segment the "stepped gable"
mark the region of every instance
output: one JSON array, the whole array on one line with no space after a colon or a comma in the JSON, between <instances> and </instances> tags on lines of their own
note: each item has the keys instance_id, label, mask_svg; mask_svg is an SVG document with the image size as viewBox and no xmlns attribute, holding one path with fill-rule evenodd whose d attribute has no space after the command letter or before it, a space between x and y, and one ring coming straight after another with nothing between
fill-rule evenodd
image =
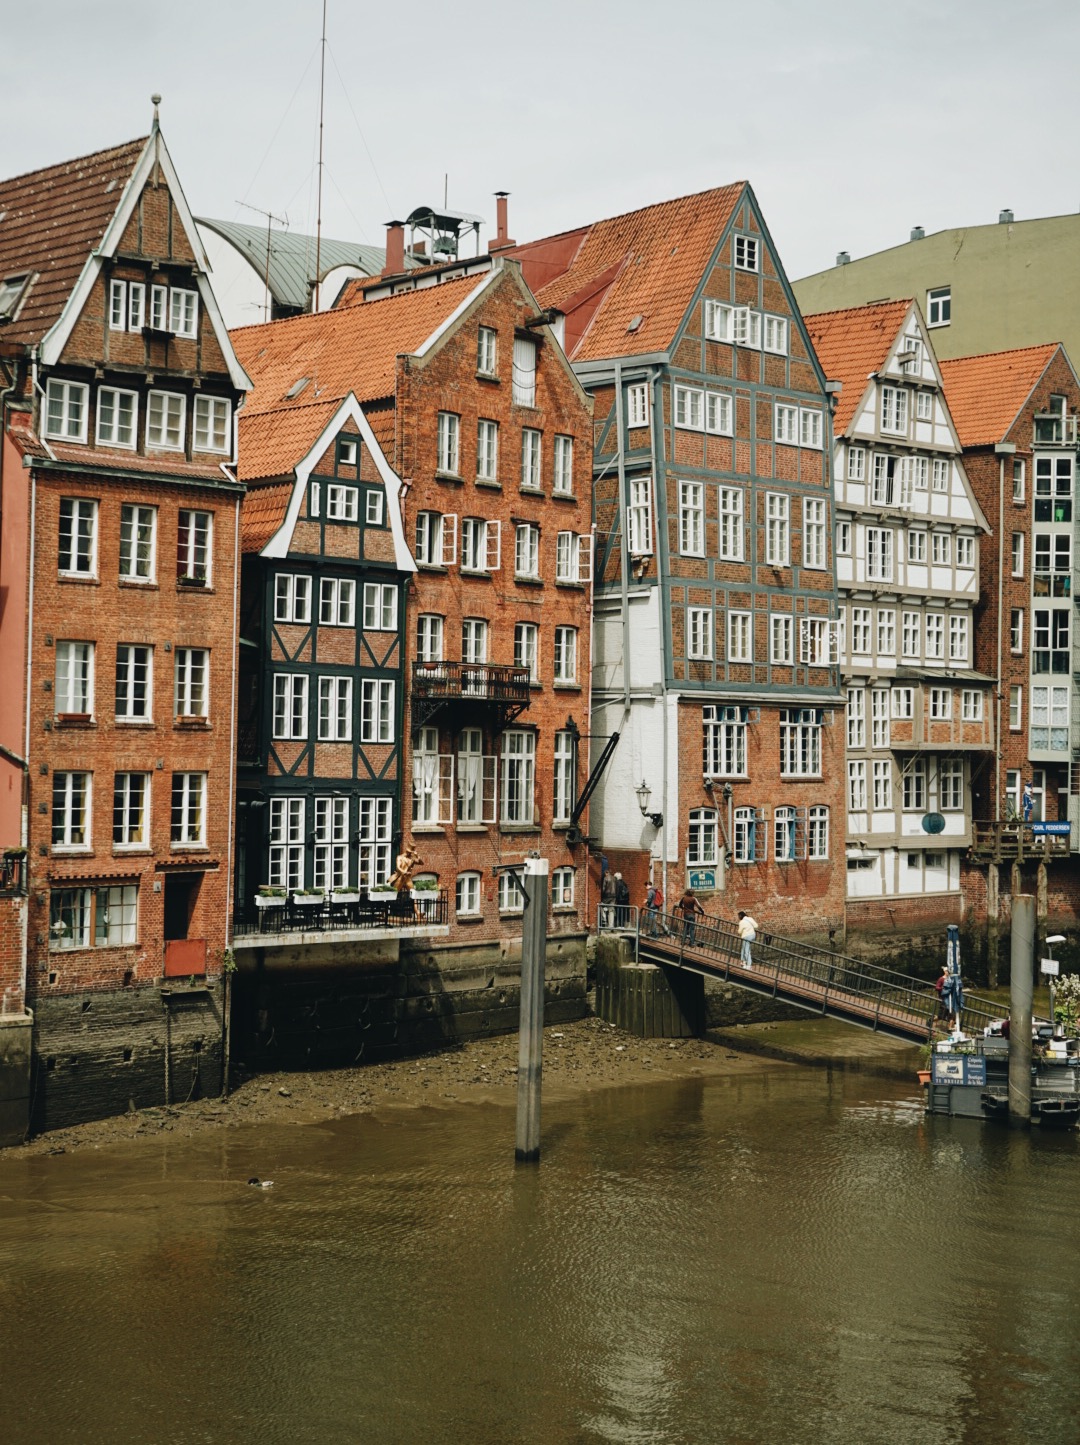
<instances>
[{"instance_id":1,"label":"stepped gable","mask_svg":"<svg viewBox=\"0 0 1080 1445\"><path fill-rule=\"evenodd\" d=\"M1042 345L941 361L940 366L948 407L962 446L966 448L994 444L1006 438L1021 410L1061 344L1048 343Z\"/></svg>"},{"instance_id":2,"label":"stepped gable","mask_svg":"<svg viewBox=\"0 0 1080 1445\"><path fill-rule=\"evenodd\" d=\"M0 324L0 350L33 345L56 323L89 257L99 245L149 138L143 137L109 149L0 182L0 278L36 273L13 321Z\"/></svg>"},{"instance_id":3,"label":"stepped gable","mask_svg":"<svg viewBox=\"0 0 1080 1445\"><path fill-rule=\"evenodd\" d=\"M574 362L661 351L670 347L720 239L747 187L740 182L650 206L517 247L506 253L521 261L524 276L543 306L566 311L569 355ZM583 312L580 326L573 326L574 312ZM640 322L632 331L627 328L640 316Z\"/></svg>"},{"instance_id":4,"label":"stepped gable","mask_svg":"<svg viewBox=\"0 0 1080 1445\"><path fill-rule=\"evenodd\" d=\"M865 392L870 374L881 369L912 304L909 298L805 316L804 322L822 368L827 378L843 382L833 421L834 435L841 436L845 433Z\"/></svg>"}]
</instances>

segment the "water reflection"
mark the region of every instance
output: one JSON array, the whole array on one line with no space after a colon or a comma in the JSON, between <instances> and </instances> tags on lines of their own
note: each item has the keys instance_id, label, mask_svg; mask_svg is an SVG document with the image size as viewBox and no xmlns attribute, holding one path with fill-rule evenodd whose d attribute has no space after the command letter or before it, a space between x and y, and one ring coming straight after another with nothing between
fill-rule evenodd
<instances>
[{"instance_id":1,"label":"water reflection","mask_svg":"<svg viewBox=\"0 0 1080 1445\"><path fill-rule=\"evenodd\" d=\"M547 1108L541 1169L514 1170L512 1112L475 1106L223 1135L219 1140L7 1161L0 1167L0 1336L11 1442L114 1441L612 1441L935 1442L1072 1438L1079 1374L1072 1302L1080 1285L1080 1234L1075 1225L1077 1136L1021 1135L966 1120L927 1119L902 1087L851 1075L784 1069L754 1077L619 1089ZM247 1187L252 1174L276 1181L269 1192Z\"/></svg>"}]
</instances>

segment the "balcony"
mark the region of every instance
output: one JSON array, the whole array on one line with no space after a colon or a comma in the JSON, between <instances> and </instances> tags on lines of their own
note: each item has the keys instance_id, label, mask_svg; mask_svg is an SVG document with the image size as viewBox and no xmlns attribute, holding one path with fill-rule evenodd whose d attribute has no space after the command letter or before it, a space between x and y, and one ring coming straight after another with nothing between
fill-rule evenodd
<instances>
[{"instance_id":1,"label":"balcony","mask_svg":"<svg viewBox=\"0 0 1080 1445\"><path fill-rule=\"evenodd\" d=\"M972 822L972 842L969 852L971 860L984 863L1007 861L1041 861L1069 857L1071 841L1070 832L1044 833L1035 830L1050 826L1061 826L1068 829L1068 824L1055 825L1026 823L1014 818L989 822Z\"/></svg>"},{"instance_id":2,"label":"balcony","mask_svg":"<svg viewBox=\"0 0 1080 1445\"><path fill-rule=\"evenodd\" d=\"M499 733L530 706L529 671L525 668L484 663L416 662L413 666L411 700L413 729L423 726L441 711L454 713L483 711L490 717L493 732Z\"/></svg>"},{"instance_id":3,"label":"balcony","mask_svg":"<svg viewBox=\"0 0 1080 1445\"><path fill-rule=\"evenodd\" d=\"M254 916L234 919L234 949L246 949L409 937L447 936L449 915L448 895L445 889L407 890L400 893L387 889L320 892L285 892L275 895L258 894L252 899Z\"/></svg>"}]
</instances>

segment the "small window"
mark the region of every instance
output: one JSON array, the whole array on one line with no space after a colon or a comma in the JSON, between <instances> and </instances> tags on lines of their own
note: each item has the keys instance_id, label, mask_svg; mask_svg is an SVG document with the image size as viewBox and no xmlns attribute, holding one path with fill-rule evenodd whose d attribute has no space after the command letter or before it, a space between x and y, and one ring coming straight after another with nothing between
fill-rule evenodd
<instances>
[{"instance_id":1,"label":"small window","mask_svg":"<svg viewBox=\"0 0 1080 1445\"><path fill-rule=\"evenodd\" d=\"M786 355L788 351L788 321L784 318L766 314L764 318L764 350L775 354Z\"/></svg>"},{"instance_id":2,"label":"small window","mask_svg":"<svg viewBox=\"0 0 1080 1445\"><path fill-rule=\"evenodd\" d=\"M918 393L916 403L916 415L918 420L932 420L933 416L933 395L929 392L922 391Z\"/></svg>"},{"instance_id":3,"label":"small window","mask_svg":"<svg viewBox=\"0 0 1080 1445\"><path fill-rule=\"evenodd\" d=\"M647 426L649 422L648 389L645 383L631 385L627 389L627 426L632 427Z\"/></svg>"},{"instance_id":4,"label":"small window","mask_svg":"<svg viewBox=\"0 0 1080 1445\"><path fill-rule=\"evenodd\" d=\"M384 496L382 492L374 490L368 490L366 494L365 511L366 523L370 526L382 526L384 521Z\"/></svg>"},{"instance_id":5,"label":"small window","mask_svg":"<svg viewBox=\"0 0 1080 1445\"><path fill-rule=\"evenodd\" d=\"M196 396L194 406L194 449L227 454L231 449L231 426L232 408L229 399L200 394Z\"/></svg>"},{"instance_id":6,"label":"small window","mask_svg":"<svg viewBox=\"0 0 1080 1445\"><path fill-rule=\"evenodd\" d=\"M477 371L484 376L495 376L497 368L497 332L492 328L481 326L478 331L477 360Z\"/></svg>"},{"instance_id":7,"label":"small window","mask_svg":"<svg viewBox=\"0 0 1080 1445\"><path fill-rule=\"evenodd\" d=\"M319 620L321 625L350 627L354 625L355 603L355 583L352 579L328 577L320 578L320 607Z\"/></svg>"},{"instance_id":8,"label":"small window","mask_svg":"<svg viewBox=\"0 0 1080 1445\"><path fill-rule=\"evenodd\" d=\"M735 235L734 263L737 268L756 272L759 268L759 242L757 238L739 235Z\"/></svg>"},{"instance_id":9,"label":"small window","mask_svg":"<svg viewBox=\"0 0 1080 1445\"><path fill-rule=\"evenodd\" d=\"M951 286L930 289L927 294L927 326L934 327L948 325L951 320Z\"/></svg>"},{"instance_id":10,"label":"small window","mask_svg":"<svg viewBox=\"0 0 1080 1445\"><path fill-rule=\"evenodd\" d=\"M100 386L97 399L97 444L132 449L137 445L138 398L135 392Z\"/></svg>"},{"instance_id":11,"label":"small window","mask_svg":"<svg viewBox=\"0 0 1080 1445\"><path fill-rule=\"evenodd\" d=\"M278 622L308 623L311 619L311 577L303 574L277 574L275 579L274 620Z\"/></svg>"},{"instance_id":12,"label":"small window","mask_svg":"<svg viewBox=\"0 0 1080 1445\"><path fill-rule=\"evenodd\" d=\"M575 900L575 870L571 867L561 867L553 870L552 874L551 895L551 907L556 910L573 908Z\"/></svg>"},{"instance_id":13,"label":"small window","mask_svg":"<svg viewBox=\"0 0 1080 1445\"><path fill-rule=\"evenodd\" d=\"M169 294L169 330L179 337L194 338L197 333L198 295L196 291L172 287Z\"/></svg>"},{"instance_id":14,"label":"small window","mask_svg":"<svg viewBox=\"0 0 1080 1445\"><path fill-rule=\"evenodd\" d=\"M455 414L447 412L439 412L437 419L437 472L454 476L459 475L460 435L460 418Z\"/></svg>"},{"instance_id":15,"label":"small window","mask_svg":"<svg viewBox=\"0 0 1080 1445\"><path fill-rule=\"evenodd\" d=\"M476 872L466 872L458 875L456 882L455 905L458 916L478 916L481 911L480 874Z\"/></svg>"},{"instance_id":16,"label":"small window","mask_svg":"<svg viewBox=\"0 0 1080 1445\"><path fill-rule=\"evenodd\" d=\"M866 453L863 447L849 447L847 455L847 472L848 480L861 481L865 479L865 471Z\"/></svg>"},{"instance_id":17,"label":"small window","mask_svg":"<svg viewBox=\"0 0 1080 1445\"><path fill-rule=\"evenodd\" d=\"M395 631L397 627L398 591L395 584L365 583L364 588L364 628L370 630Z\"/></svg>"},{"instance_id":18,"label":"small window","mask_svg":"<svg viewBox=\"0 0 1080 1445\"><path fill-rule=\"evenodd\" d=\"M836 532L835 551L838 556L849 556L851 552L851 523L846 521L836 523Z\"/></svg>"},{"instance_id":19,"label":"small window","mask_svg":"<svg viewBox=\"0 0 1080 1445\"><path fill-rule=\"evenodd\" d=\"M148 400L146 443L148 447L166 450L183 451L185 439L186 398L182 395L151 390Z\"/></svg>"},{"instance_id":20,"label":"small window","mask_svg":"<svg viewBox=\"0 0 1080 1445\"><path fill-rule=\"evenodd\" d=\"M358 519L359 488L332 483L326 485L326 515L328 520L354 522Z\"/></svg>"},{"instance_id":21,"label":"small window","mask_svg":"<svg viewBox=\"0 0 1080 1445\"><path fill-rule=\"evenodd\" d=\"M1016 577L1024 577L1024 547L1025 537L1023 532L1013 532L1011 538L1011 576Z\"/></svg>"},{"instance_id":22,"label":"small window","mask_svg":"<svg viewBox=\"0 0 1080 1445\"><path fill-rule=\"evenodd\" d=\"M357 456L358 442L353 438L339 438L337 444L337 462L339 466L355 467L357 463Z\"/></svg>"},{"instance_id":23,"label":"small window","mask_svg":"<svg viewBox=\"0 0 1080 1445\"><path fill-rule=\"evenodd\" d=\"M1025 460L1014 458L1012 468L1012 501L1017 504L1023 504L1025 497L1026 465Z\"/></svg>"},{"instance_id":24,"label":"small window","mask_svg":"<svg viewBox=\"0 0 1080 1445\"><path fill-rule=\"evenodd\" d=\"M686 614L687 618L686 626L687 630L687 657L692 660L707 660L712 658L713 612L710 608L689 607Z\"/></svg>"},{"instance_id":25,"label":"small window","mask_svg":"<svg viewBox=\"0 0 1080 1445\"><path fill-rule=\"evenodd\" d=\"M707 298L704 303L704 331L707 338L730 342L733 338L733 307Z\"/></svg>"},{"instance_id":26,"label":"small window","mask_svg":"<svg viewBox=\"0 0 1080 1445\"><path fill-rule=\"evenodd\" d=\"M174 654L174 713L177 718L206 719L208 715L209 693L209 653L207 649L177 648Z\"/></svg>"},{"instance_id":27,"label":"small window","mask_svg":"<svg viewBox=\"0 0 1080 1445\"><path fill-rule=\"evenodd\" d=\"M500 913L515 914L524 912L524 895L521 881L517 873L512 871L504 871L499 874L498 883L498 907Z\"/></svg>"},{"instance_id":28,"label":"small window","mask_svg":"<svg viewBox=\"0 0 1080 1445\"><path fill-rule=\"evenodd\" d=\"M45 435L51 438L83 442L87 439L88 386L76 383L50 379L47 384L45 414Z\"/></svg>"}]
</instances>

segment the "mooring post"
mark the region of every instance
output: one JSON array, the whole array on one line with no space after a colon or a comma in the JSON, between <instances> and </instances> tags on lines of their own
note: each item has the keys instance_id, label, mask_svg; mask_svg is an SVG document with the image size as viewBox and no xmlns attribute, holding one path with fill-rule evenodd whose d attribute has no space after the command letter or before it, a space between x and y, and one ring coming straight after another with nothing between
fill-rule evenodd
<instances>
[{"instance_id":1,"label":"mooring post","mask_svg":"<svg viewBox=\"0 0 1080 1445\"><path fill-rule=\"evenodd\" d=\"M1009 1123L1015 1127L1028 1127L1031 1117L1032 1010L1036 899L1031 895L1013 895L1011 911L1011 955L1008 1075L1008 1101Z\"/></svg>"},{"instance_id":2,"label":"mooring post","mask_svg":"<svg viewBox=\"0 0 1080 1445\"><path fill-rule=\"evenodd\" d=\"M544 998L544 972L548 902L549 861L537 855L530 855L525 859L523 880L525 893L522 941L518 1075L517 1086L516 1158L517 1162L538 1162L540 1155L540 1123Z\"/></svg>"}]
</instances>

